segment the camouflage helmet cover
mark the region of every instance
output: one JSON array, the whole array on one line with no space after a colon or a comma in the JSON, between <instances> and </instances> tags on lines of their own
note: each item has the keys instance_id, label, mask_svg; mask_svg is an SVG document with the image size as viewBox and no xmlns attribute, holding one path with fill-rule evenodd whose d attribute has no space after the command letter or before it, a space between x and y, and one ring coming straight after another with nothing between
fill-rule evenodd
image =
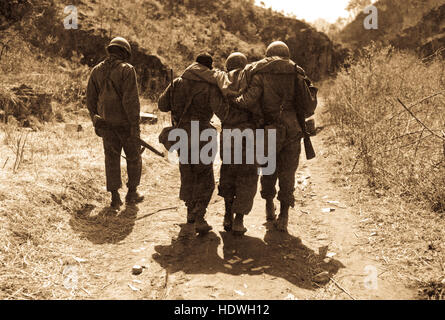
<instances>
[{"instance_id":1,"label":"camouflage helmet cover","mask_svg":"<svg viewBox=\"0 0 445 320\"><path fill-rule=\"evenodd\" d=\"M225 63L225 64L227 71L231 71L235 69L241 69L245 67L248 61L247 62L247 57L243 54L239 52L235 52L231 54L230 54Z\"/></svg>"},{"instance_id":2,"label":"camouflage helmet cover","mask_svg":"<svg viewBox=\"0 0 445 320\"><path fill-rule=\"evenodd\" d=\"M280 41L276 41L274 42L273 42L267 47L266 52L266 56L268 57L277 56L283 58L290 58L290 52L288 47L284 42Z\"/></svg>"},{"instance_id":3,"label":"camouflage helmet cover","mask_svg":"<svg viewBox=\"0 0 445 320\"><path fill-rule=\"evenodd\" d=\"M119 47L123 49L130 55L132 54L132 52L131 47L129 43L125 38L121 37L116 37L112 39L107 47L107 52L109 48L113 46Z\"/></svg>"}]
</instances>

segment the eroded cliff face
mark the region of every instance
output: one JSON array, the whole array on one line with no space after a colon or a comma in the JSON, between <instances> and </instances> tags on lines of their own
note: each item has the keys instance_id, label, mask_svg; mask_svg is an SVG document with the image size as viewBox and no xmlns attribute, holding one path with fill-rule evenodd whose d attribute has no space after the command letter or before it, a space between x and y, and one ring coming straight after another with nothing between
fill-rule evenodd
<instances>
[{"instance_id":1,"label":"eroded cliff face","mask_svg":"<svg viewBox=\"0 0 445 320\"><path fill-rule=\"evenodd\" d=\"M397 47L404 49L411 49L413 48L423 56L427 56L432 54L445 47L445 3L443 5L432 10L422 18L418 24L412 27L406 29L400 34L395 37L390 43ZM445 56L445 51L442 55Z\"/></svg>"},{"instance_id":2,"label":"eroded cliff face","mask_svg":"<svg viewBox=\"0 0 445 320\"><path fill-rule=\"evenodd\" d=\"M59 30L59 37L60 45L64 57L69 58L75 53L79 53L83 56L81 62L91 67L94 66L106 57L106 52L105 47L111 39L105 30L96 29L92 26L88 26L91 28L80 28L77 30ZM148 53L145 48L140 47L138 43L130 41L132 49L132 55L130 63L135 67L141 91L148 98L156 99L158 94L166 87L169 82L169 68L161 61L160 57Z\"/></svg>"},{"instance_id":3,"label":"eroded cliff face","mask_svg":"<svg viewBox=\"0 0 445 320\"><path fill-rule=\"evenodd\" d=\"M170 68L175 69L177 75L201 51L208 51L214 54L216 66L222 67L225 59L232 51L244 51L251 61L263 58L266 47L270 42L277 40L285 41L289 45L292 59L304 68L309 76L315 81L334 74L346 56L346 50L335 44L324 34L303 22L266 9L254 6L251 1L245 0L216 1L212 2L201 0L172 2L168 0L120 2L120 6L111 7L107 1L75 0L70 1L78 8L78 29L64 29L63 22L65 17L64 4L54 0L14 0L0 6L0 15L3 27L18 28L23 38L48 56L70 59L73 55L81 57L81 63L92 67L106 57L105 47L112 37L119 35L129 39L133 49L133 56L130 62L136 67L142 95L156 100L160 92L167 86L170 79Z\"/></svg>"},{"instance_id":4,"label":"eroded cliff face","mask_svg":"<svg viewBox=\"0 0 445 320\"><path fill-rule=\"evenodd\" d=\"M378 30L366 30L363 26L363 22L366 16L364 13L360 13L354 21L344 28L340 34L340 40L354 50L367 45L372 41L381 42L385 44L389 44L401 49L408 49L416 51L422 56L426 56L432 54L444 45L444 34L445 14L444 12L445 0L381 0L375 3L378 10Z\"/></svg>"}]
</instances>

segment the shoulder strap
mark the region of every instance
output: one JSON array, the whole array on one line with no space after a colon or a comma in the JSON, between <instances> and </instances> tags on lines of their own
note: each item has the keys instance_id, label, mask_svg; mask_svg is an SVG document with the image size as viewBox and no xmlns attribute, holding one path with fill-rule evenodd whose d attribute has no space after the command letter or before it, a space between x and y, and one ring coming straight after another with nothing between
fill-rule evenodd
<instances>
[{"instance_id":1,"label":"shoulder strap","mask_svg":"<svg viewBox=\"0 0 445 320\"><path fill-rule=\"evenodd\" d=\"M104 82L105 81L110 81L111 84L118 97L119 97L121 101L122 103L122 98L123 98L116 86L114 82L111 78L111 74L112 70L119 64L111 64L107 70L107 71Z\"/></svg>"},{"instance_id":2,"label":"shoulder strap","mask_svg":"<svg viewBox=\"0 0 445 320\"><path fill-rule=\"evenodd\" d=\"M181 124L184 117L188 111L195 95L191 95L191 94L187 96L187 99L185 104L184 109L180 118L179 119L178 123L175 125L173 126L177 128ZM173 83L171 84L173 85ZM173 86L172 87L173 90Z\"/></svg>"}]
</instances>

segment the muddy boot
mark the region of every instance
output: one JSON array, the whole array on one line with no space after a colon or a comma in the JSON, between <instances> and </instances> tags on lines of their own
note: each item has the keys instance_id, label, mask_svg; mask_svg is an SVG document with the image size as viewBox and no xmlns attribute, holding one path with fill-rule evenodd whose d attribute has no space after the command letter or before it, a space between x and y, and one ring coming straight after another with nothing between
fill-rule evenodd
<instances>
[{"instance_id":1,"label":"muddy boot","mask_svg":"<svg viewBox=\"0 0 445 320\"><path fill-rule=\"evenodd\" d=\"M207 222L204 217L207 210L199 208L199 204L198 203L195 207L195 230L199 235L203 235L207 233L212 230L212 228Z\"/></svg>"},{"instance_id":2,"label":"muddy boot","mask_svg":"<svg viewBox=\"0 0 445 320\"><path fill-rule=\"evenodd\" d=\"M236 214L234 221L232 230L233 234L237 236L241 236L245 234L246 231L247 233L247 229L245 228L243 223L244 215L238 214Z\"/></svg>"},{"instance_id":3,"label":"muddy boot","mask_svg":"<svg viewBox=\"0 0 445 320\"><path fill-rule=\"evenodd\" d=\"M268 222L275 221L276 217L275 212L276 208L274 204L273 198L271 199L266 199L266 219Z\"/></svg>"},{"instance_id":4,"label":"muddy boot","mask_svg":"<svg viewBox=\"0 0 445 320\"><path fill-rule=\"evenodd\" d=\"M116 190L111 192L112 200L110 205L112 209L118 210L123 203L121 200L119 192Z\"/></svg>"},{"instance_id":5,"label":"muddy boot","mask_svg":"<svg viewBox=\"0 0 445 320\"><path fill-rule=\"evenodd\" d=\"M278 218L275 224L276 229L283 232L287 232L288 221L288 217L289 205L288 205L281 203L280 206L280 213Z\"/></svg>"},{"instance_id":6,"label":"muddy boot","mask_svg":"<svg viewBox=\"0 0 445 320\"><path fill-rule=\"evenodd\" d=\"M233 220L233 215L232 211L233 199L225 198L225 212L223 225L226 232L230 232L232 230Z\"/></svg>"},{"instance_id":7,"label":"muddy boot","mask_svg":"<svg viewBox=\"0 0 445 320\"><path fill-rule=\"evenodd\" d=\"M188 224L192 224L195 223L195 214L193 210L194 209L194 205L189 205L187 208L187 222Z\"/></svg>"},{"instance_id":8,"label":"muddy boot","mask_svg":"<svg viewBox=\"0 0 445 320\"><path fill-rule=\"evenodd\" d=\"M137 191L136 188L130 188L128 191L128 192L125 199L127 204L136 204L141 202L144 200L144 196L140 195Z\"/></svg>"}]
</instances>

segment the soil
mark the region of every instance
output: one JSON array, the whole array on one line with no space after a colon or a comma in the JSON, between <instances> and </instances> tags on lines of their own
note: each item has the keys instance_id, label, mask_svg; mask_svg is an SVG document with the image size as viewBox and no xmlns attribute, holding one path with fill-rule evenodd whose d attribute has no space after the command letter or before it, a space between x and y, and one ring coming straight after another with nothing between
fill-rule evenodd
<instances>
[{"instance_id":1,"label":"soil","mask_svg":"<svg viewBox=\"0 0 445 320\"><path fill-rule=\"evenodd\" d=\"M84 287L78 289L86 292L89 299L309 299L414 299L417 293L396 279L396 270L386 265L374 255L376 243L372 241L373 234L363 227L362 208L352 201L351 188L348 184L335 156L329 150L329 130L322 130L312 140L317 153L317 158L306 162L303 152L296 178L296 206L290 212L288 233L277 232L265 219L265 204L258 192L252 212L244 219L248 230L244 237L237 237L223 230L224 201L215 192L207 213L208 222L213 226L213 231L204 236L195 236L193 225L186 223L186 209L179 199L179 171L176 165L166 163L159 166L156 178L144 177L151 183L143 184L140 190L145 196L145 201L135 207L127 207L116 213L88 204L70 220L71 228L81 237L89 240L90 245L85 262L80 262ZM143 266L143 272L138 275L131 274L134 265Z\"/></svg>"}]
</instances>

